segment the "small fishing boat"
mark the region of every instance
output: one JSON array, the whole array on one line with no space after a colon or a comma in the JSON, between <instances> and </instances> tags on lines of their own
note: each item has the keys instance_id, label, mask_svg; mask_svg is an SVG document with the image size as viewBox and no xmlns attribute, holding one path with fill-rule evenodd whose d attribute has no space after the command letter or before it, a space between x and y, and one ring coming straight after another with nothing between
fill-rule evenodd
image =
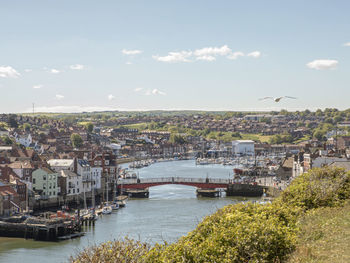
<instances>
[{"instance_id":1,"label":"small fishing boat","mask_svg":"<svg viewBox=\"0 0 350 263\"><path fill-rule=\"evenodd\" d=\"M112 212L113 211L111 206L106 206L102 208L102 214L111 214Z\"/></svg>"}]
</instances>

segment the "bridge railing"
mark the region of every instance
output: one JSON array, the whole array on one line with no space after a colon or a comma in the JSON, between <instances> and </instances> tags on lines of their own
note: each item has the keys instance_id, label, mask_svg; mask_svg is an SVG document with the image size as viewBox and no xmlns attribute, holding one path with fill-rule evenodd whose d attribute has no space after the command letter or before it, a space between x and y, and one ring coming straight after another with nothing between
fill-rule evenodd
<instances>
[{"instance_id":1,"label":"bridge railing","mask_svg":"<svg viewBox=\"0 0 350 263\"><path fill-rule=\"evenodd\" d=\"M160 178L149 178L129 179L120 179L118 180L118 184L134 184L141 183L145 184L148 183L170 183L168 184L175 183L201 183L222 184L227 184L229 183L229 179L214 178L196 178L176 177L162 177Z\"/></svg>"}]
</instances>

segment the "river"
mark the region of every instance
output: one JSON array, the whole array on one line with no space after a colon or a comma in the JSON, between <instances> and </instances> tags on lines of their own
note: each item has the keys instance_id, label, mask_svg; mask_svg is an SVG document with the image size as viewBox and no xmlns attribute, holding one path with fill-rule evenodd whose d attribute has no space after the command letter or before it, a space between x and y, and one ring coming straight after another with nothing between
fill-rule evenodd
<instances>
[{"instance_id":1,"label":"river","mask_svg":"<svg viewBox=\"0 0 350 263\"><path fill-rule=\"evenodd\" d=\"M47 242L10 238L0 238L0 263L19 262L34 263L56 263L67 262L70 256L77 253L85 247L106 241L121 238L126 236L151 243L167 241L173 242L190 231L207 215L226 205L239 202L244 199L231 197L209 198L197 198L194 187L178 185L164 185L150 188L150 194L148 199L129 199L125 208L120 209L112 214L100 217L95 226L84 228L86 235L77 239L58 242ZM191 177L230 178L233 174L231 166L214 165L196 166L193 160L185 161L162 162L137 170L140 178L167 177Z\"/></svg>"}]
</instances>

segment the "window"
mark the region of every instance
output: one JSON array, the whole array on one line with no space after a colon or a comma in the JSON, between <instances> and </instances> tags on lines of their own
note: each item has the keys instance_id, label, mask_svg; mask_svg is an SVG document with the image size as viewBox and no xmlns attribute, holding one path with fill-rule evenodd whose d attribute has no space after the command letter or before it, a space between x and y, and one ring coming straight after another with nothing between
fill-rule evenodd
<instances>
[{"instance_id":1,"label":"window","mask_svg":"<svg viewBox=\"0 0 350 263\"><path fill-rule=\"evenodd\" d=\"M29 172L31 171L27 170L26 170L25 174L28 175L29 175Z\"/></svg>"},{"instance_id":2,"label":"window","mask_svg":"<svg viewBox=\"0 0 350 263\"><path fill-rule=\"evenodd\" d=\"M71 189L69 189L68 191L69 195L71 193Z\"/></svg>"},{"instance_id":3,"label":"window","mask_svg":"<svg viewBox=\"0 0 350 263\"><path fill-rule=\"evenodd\" d=\"M32 183L35 184L36 183L36 179L34 178L33 177Z\"/></svg>"},{"instance_id":4,"label":"window","mask_svg":"<svg viewBox=\"0 0 350 263\"><path fill-rule=\"evenodd\" d=\"M77 190L77 193L79 193L79 187Z\"/></svg>"},{"instance_id":5,"label":"window","mask_svg":"<svg viewBox=\"0 0 350 263\"><path fill-rule=\"evenodd\" d=\"M46 189L46 183L43 184L43 189Z\"/></svg>"},{"instance_id":6,"label":"window","mask_svg":"<svg viewBox=\"0 0 350 263\"><path fill-rule=\"evenodd\" d=\"M51 196L51 192L49 192L49 196Z\"/></svg>"},{"instance_id":7,"label":"window","mask_svg":"<svg viewBox=\"0 0 350 263\"><path fill-rule=\"evenodd\" d=\"M54 190L53 195L56 195L55 191Z\"/></svg>"},{"instance_id":8,"label":"window","mask_svg":"<svg viewBox=\"0 0 350 263\"><path fill-rule=\"evenodd\" d=\"M73 193L75 193L75 188L73 188Z\"/></svg>"},{"instance_id":9,"label":"window","mask_svg":"<svg viewBox=\"0 0 350 263\"><path fill-rule=\"evenodd\" d=\"M43 178L43 180L46 180L46 175L44 175Z\"/></svg>"},{"instance_id":10,"label":"window","mask_svg":"<svg viewBox=\"0 0 350 263\"><path fill-rule=\"evenodd\" d=\"M53 188L52 187L52 183L49 183L49 189Z\"/></svg>"}]
</instances>

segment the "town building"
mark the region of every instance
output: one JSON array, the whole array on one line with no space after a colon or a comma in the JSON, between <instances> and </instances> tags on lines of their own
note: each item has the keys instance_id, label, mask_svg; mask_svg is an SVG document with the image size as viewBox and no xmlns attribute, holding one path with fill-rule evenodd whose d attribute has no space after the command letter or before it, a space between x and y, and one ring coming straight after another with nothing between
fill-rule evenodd
<instances>
[{"instance_id":1,"label":"town building","mask_svg":"<svg viewBox=\"0 0 350 263\"><path fill-rule=\"evenodd\" d=\"M248 155L252 156L255 154L254 145L254 141L250 140L234 140L236 141L232 141L232 153L235 155Z\"/></svg>"},{"instance_id":2,"label":"town building","mask_svg":"<svg viewBox=\"0 0 350 263\"><path fill-rule=\"evenodd\" d=\"M32 174L32 188L35 193L39 194L41 199L46 199L55 198L57 197L59 192L60 192L60 189L58 185L58 181L59 173L53 171L47 168L43 167L34 171Z\"/></svg>"}]
</instances>

